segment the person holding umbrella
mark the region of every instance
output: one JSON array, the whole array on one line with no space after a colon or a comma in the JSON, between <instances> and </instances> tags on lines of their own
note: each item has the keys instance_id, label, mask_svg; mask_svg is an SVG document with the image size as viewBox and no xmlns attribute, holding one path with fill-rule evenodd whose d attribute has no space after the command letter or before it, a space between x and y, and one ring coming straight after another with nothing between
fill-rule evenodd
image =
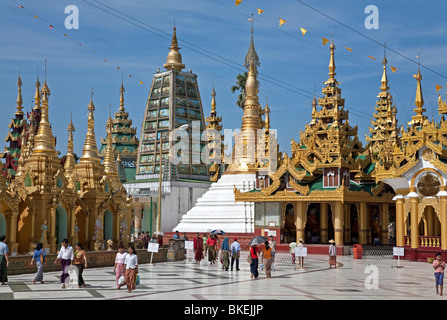
<instances>
[{"instance_id":1,"label":"person holding umbrella","mask_svg":"<svg viewBox=\"0 0 447 320\"><path fill-rule=\"evenodd\" d=\"M264 243L268 240L266 237L261 236L257 236L252 239L249 243L250 247L249 257L251 258L250 260L251 274L251 278L256 278L259 276L258 269L258 254L259 250L258 245Z\"/></svg>"}]
</instances>

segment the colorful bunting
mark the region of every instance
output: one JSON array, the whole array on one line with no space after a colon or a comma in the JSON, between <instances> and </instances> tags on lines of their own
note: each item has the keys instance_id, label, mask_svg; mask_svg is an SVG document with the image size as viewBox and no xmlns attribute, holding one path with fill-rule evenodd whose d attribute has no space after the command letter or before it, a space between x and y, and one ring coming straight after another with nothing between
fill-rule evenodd
<instances>
[{"instance_id":1,"label":"colorful bunting","mask_svg":"<svg viewBox=\"0 0 447 320\"><path fill-rule=\"evenodd\" d=\"M323 47L324 46L329 42L329 39L323 37L322 39L323 43Z\"/></svg>"},{"instance_id":2,"label":"colorful bunting","mask_svg":"<svg viewBox=\"0 0 447 320\"><path fill-rule=\"evenodd\" d=\"M143 81L140 81L139 84L143 84Z\"/></svg>"},{"instance_id":3,"label":"colorful bunting","mask_svg":"<svg viewBox=\"0 0 447 320\"><path fill-rule=\"evenodd\" d=\"M307 29L305 29L301 27L300 29L303 36L307 33Z\"/></svg>"},{"instance_id":4,"label":"colorful bunting","mask_svg":"<svg viewBox=\"0 0 447 320\"><path fill-rule=\"evenodd\" d=\"M49 25L50 30L51 30L55 27L53 25Z\"/></svg>"},{"instance_id":5,"label":"colorful bunting","mask_svg":"<svg viewBox=\"0 0 447 320\"><path fill-rule=\"evenodd\" d=\"M35 18L39 18L36 14L34 17Z\"/></svg>"},{"instance_id":6,"label":"colorful bunting","mask_svg":"<svg viewBox=\"0 0 447 320\"><path fill-rule=\"evenodd\" d=\"M436 89L437 93L441 88L442 90L442 86L436 84Z\"/></svg>"},{"instance_id":7,"label":"colorful bunting","mask_svg":"<svg viewBox=\"0 0 447 320\"><path fill-rule=\"evenodd\" d=\"M349 51L352 52L352 49L348 47L344 47Z\"/></svg>"},{"instance_id":8,"label":"colorful bunting","mask_svg":"<svg viewBox=\"0 0 447 320\"><path fill-rule=\"evenodd\" d=\"M257 7L257 11L259 15L264 12L264 11L258 8Z\"/></svg>"},{"instance_id":9,"label":"colorful bunting","mask_svg":"<svg viewBox=\"0 0 447 320\"><path fill-rule=\"evenodd\" d=\"M21 5L19 5L18 8L25 8Z\"/></svg>"},{"instance_id":10,"label":"colorful bunting","mask_svg":"<svg viewBox=\"0 0 447 320\"><path fill-rule=\"evenodd\" d=\"M372 56L367 56L371 59L376 60L376 58Z\"/></svg>"},{"instance_id":11,"label":"colorful bunting","mask_svg":"<svg viewBox=\"0 0 447 320\"><path fill-rule=\"evenodd\" d=\"M279 26L283 26L281 25L283 24L288 21L285 20L280 18L279 18Z\"/></svg>"},{"instance_id":12,"label":"colorful bunting","mask_svg":"<svg viewBox=\"0 0 447 320\"><path fill-rule=\"evenodd\" d=\"M242 0L235 0L235 6L237 6L242 3Z\"/></svg>"},{"instance_id":13,"label":"colorful bunting","mask_svg":"<svg viewBox=\"0 0 447 320\"><path fill-rule=\"evenodd\" d=\"M397 68L390 66L391 69L393 73L395 73L397 69Z\"/></svg>"}]
</instances>

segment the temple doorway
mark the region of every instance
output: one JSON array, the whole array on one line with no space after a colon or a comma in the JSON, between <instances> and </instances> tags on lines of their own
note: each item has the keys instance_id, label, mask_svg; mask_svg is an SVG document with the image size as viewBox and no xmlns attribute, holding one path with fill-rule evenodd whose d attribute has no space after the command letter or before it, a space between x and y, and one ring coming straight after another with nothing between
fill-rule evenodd
<instances>
[{"instance_id":1,"label":"temple doorway","mask_svg":"<svg viewBox=\"0 0 447 320\"><path fill-rule=\"evenodd\" d=\"M110 239L113 240L113 215L111 211L110 210L106 210L104 213L103 229L104 235L104 240L106 241Z\"/></svg>"},{"instance_id":2,"label":"temple doorway","mask_svg":"<svg viewBox=\"0 0 447 320\"><path fill-rule=\"evenodd\" d=\"M6 235L6 231L7 229L6 230L7 223L6 225L6 220L5 216L1 213L0 214L0 235Z\"/></svg>"},{"instance_id":3,"label":"temple doorway","mask_svg":"<svg viewBox=\"0 0 447 320\"><path fill-rule=\"evenodd\" d=\"M281 234L283 235L283 239L284 243L287 243L296 242L296 231L294 207L292 203L287 203L285 207L284 220L284 227L282 231L281 229Z\"/></svg>"},{"instance_id":4,"label":"temple doorway","mask_svg":"<svg viewBox=\"0 0 447 320\"><path fill-rule=\"evenodd\" d=\"M305 228L305 237L304 242L310 244L315 243L319 243L320 235L320 221L319 208L319 204L318 204L313 203L308 206L306 223Z\"/></svg>"},{"instance_id":5,"label":"temple doorway","mask_svg":"<svg viewBox=\"0 0 447 320\"><path fill-rule=\"evenodd\" d=\"M359 226L358 215L357 206L354 204L350 204L350 227L351 225L350 232L350 242L353 244L357 244L359 240Z\"/></svg>"},{"instance_id":6,"label":"temple doorway","mask_svg":"<svg viewBox=\"0 0 447 320\"><path fill-rule=\"evenodd\" d=\"M59 206L56 210L56 247L59 248L62 240L67 238L68 220L68 218L67 213L63 207Z\"/></svg>"}]
</instances>

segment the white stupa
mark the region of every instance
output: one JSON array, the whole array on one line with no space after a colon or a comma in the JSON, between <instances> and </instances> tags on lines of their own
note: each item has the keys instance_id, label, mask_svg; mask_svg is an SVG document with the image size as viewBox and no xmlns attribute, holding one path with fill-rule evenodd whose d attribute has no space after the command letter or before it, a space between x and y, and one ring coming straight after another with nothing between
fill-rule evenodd
<instances>
[{"instance_id":1,"label":"white stupa","mask_svg":"<svg viewBox=\"0 0 447 320\"><path fill-rule=\"evenodd\" d=\"M268 111L266 115L266 122L262 121L261 112L258 96L257 67L259 66L259 59L255 50L253 40L253 27L252 29L249 50L245 58L245 65L248 71L245 89L245 98L241 129L236 143L245 153L239 153L243 156L236 158L237 150L233 149L232 162L222 175L197 202L194 207L183 216L180 222L172 231L187 232L208 232L215 229L220 229L228 233L253 233L255 217L254 202L235 202L234 188L246 191L255 189L258 168L253 164L253 157L246 156L247 149L257 150L257 133L259 129L268 130ZM214 111L215 103L213 94L212 112Z\"/></svg>"}]
</instances>

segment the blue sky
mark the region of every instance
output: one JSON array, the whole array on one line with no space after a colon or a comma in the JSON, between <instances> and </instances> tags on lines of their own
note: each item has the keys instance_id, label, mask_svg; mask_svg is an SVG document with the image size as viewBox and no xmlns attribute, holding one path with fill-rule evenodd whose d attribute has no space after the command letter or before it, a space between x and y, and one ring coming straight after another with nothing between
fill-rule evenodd
<instances>
[{"instance_id":1,"label":"blue sky","mask_svg":"<svg viewBox=\"0 0 447 320\"><path fill-rule=\"evenodd\" d=\"M186 70L192 69L198 76L199 89L205 114L209 114L213 79L216 92L217 112L222 116L225 130L240 128L242 110L235 105L238 96L230 91L238 73L242 73L244 59L250 41L250 14L254 12L254 32L255 46L260 59L260 103L264 106L267 95L271 112L271 127L278 129L280 150L290 153L290 140L299 141L299 132L311 118L311 102L315 82L317 96L321 96L322 83L328 78L329 46L322 46L322 37L330 38L332 31L336 48L337 79L341 84L346 109L350 110L350 124L359 126L359 137L363 141L368 130L380 84L383 47L347 28L347 26L398 52L387 51L388 64L399 69L394 73L388 72L391 93L398 109L398 122L405 125L413 114L416 80L411 76L417 72L417 64L407 59L415 60L420 49L423 92L427 117L439 119L435 83L444 87L439 93L445 98L447 70L447 23L445 16L447 5L445 1L435 0L426 5L419 1L303 0L307 4L344 24L337 23L295 0L244 0L237 8L233 0L130 0L126 1L112 0L60 0L56 1L4 0L0 3L0 103L2 114L0 121L0 137L6 137L10 120L15 110L17 93L17 68L20 67L24 108L29 111L34 93L37 68L42 83L44 75L44 61L47 60L47 81L51 91L50 104L50 120L54 134L57 138L57 149L66 154L67 129L71 110L76 130L74 140L76 153L81 156L87 125L87 110L92 86L94 90L96 133L99 147L101 137L105 137L105 125L110 107L113 113L119 108L119 89L123 70L125 90L125 107L133 120L139 138L142 119L153 74L158 68L162 70L168 51L174 20ZM65 15L64 10L67 5L76 5L79 10L79 30L67 30L64 26ZM379 30L367 30L364 25L366 6L373 4L379 9ZM298 27L304 27L309 31L303 37ZM279 27L279 18L286 19L286 23ZM257 7L265 11L260 16L256 12Z\"/></svg>"}]
</instances>

